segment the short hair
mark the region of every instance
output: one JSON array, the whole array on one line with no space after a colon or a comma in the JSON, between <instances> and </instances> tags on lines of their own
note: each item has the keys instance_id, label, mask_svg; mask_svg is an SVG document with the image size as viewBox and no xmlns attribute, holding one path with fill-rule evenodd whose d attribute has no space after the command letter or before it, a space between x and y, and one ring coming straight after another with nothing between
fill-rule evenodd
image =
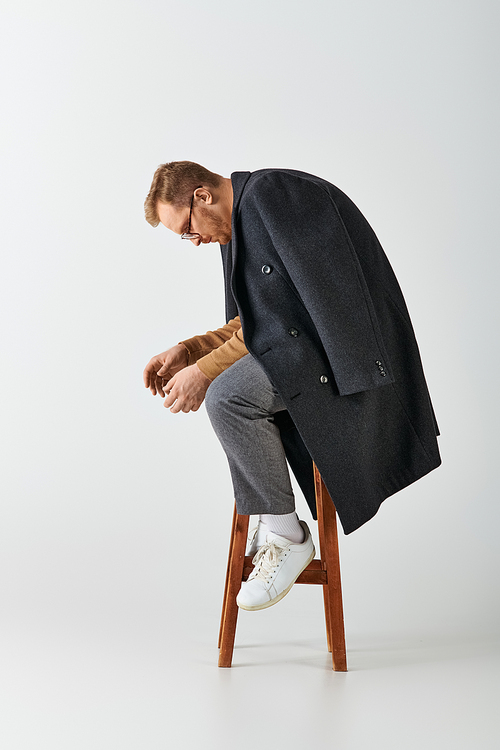
<instances>
[{"instance_id":1,"label":"short hair","mask_svg":"<svg viewBox=\"0 0 500 750\"><path fill-rule=\"evenodd\" d=\"M223 178L219 175L194 162L186 161L178 161L161 164L155 171L150 190L144 204L145 217L149 224L155 227L160 223L157 206L158 202L170 204L176 207L189 206L192 194L197 187L203 186L216 188L221 185Z\"/></svg>"}]
</instances>

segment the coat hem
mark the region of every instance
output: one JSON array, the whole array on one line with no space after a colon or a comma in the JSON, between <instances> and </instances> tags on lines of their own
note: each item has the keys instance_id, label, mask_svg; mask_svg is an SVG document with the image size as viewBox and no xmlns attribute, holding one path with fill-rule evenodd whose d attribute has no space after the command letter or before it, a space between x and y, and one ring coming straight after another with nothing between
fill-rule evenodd
<instances>
[{"instance_id":1,"label":"coat hem","mask_svg":"<svg viewBox=\"0 0 500 750\"><path fill-rule=\"evenodd\" d=\"M405 478L401 477L398 481L394 481L390 486L386 485L380 500L377 505L367 509L367 513L362 516L362 520L356 519L356 520L346 518L345 514L337 512L345 535L347 536L358 529L373 518L379 510L384 500L396 494L425 476L440 466L442 462L440 456L423 472L417 474L419 475L407 475Z\"/></svg>"}]
</instances>

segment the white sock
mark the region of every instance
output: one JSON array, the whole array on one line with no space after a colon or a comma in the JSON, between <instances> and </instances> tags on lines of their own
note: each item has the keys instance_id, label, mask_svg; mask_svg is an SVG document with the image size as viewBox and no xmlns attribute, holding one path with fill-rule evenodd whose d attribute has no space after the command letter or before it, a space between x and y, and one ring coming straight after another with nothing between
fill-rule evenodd
<instances>
[{"instance_id":1,"label":"white sock","mask_svg":"<svg viewBox=\"0 0 500 750\"><path fill-rule=\"evenodd\" d=\"M266 525L267 531L272 532L289 540L296 544L301 544L304 540L304 531L299 522L296 512L282 515L264 514L259 515L259 520Z\"/></svg>"}]
</instances>

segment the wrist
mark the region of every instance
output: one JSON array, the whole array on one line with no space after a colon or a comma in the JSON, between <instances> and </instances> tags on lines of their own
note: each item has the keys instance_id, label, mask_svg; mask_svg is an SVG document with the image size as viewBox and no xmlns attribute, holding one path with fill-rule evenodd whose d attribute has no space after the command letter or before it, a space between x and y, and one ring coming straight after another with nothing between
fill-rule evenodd
<instances>
[{"instance_id":1,"label":"wrist","mask_svg":"<svg viewBox=\"0 0 500 750\"><path fill-rule=\"evenodd\" d=\"M195 363L193 366L197 368L198 372L200 373L203 378L205 383L209 385L212 381L203 371L198 365L198 363Z\"/></svg>"}]
</instances>

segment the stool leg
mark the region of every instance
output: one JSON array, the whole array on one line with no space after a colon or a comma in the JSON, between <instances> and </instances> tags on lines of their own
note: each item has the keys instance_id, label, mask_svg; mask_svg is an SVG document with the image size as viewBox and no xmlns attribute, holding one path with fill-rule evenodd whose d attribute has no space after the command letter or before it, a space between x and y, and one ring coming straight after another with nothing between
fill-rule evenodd
<instances>
[{"instance_id":1,"label":"stool leg","mask_svg":"<svg viewBox=\"0 0 500 750\"><path fill-rule=\"evenodd\" d=\"M219 633L218 642L218 648L220 649L221 645L223 628L226 614L227 596L229 581L229 574L232 557L237 515L236 505L235 503L233 514L228 557L227 567L226 572L224 592L222 609Z\"/></svg>"},{"instance_id":2,"label":"stool leg","mask_svg":"<svg viewBox=\"0 0 500 750\"><path fill-rule=\"evenodd\" d=\"M327 577L327 584L323 585L328 647L332 654L333 670L338 671L347 671L344 625L337 528L336 510L317 468L314 467L318 521L318 529L322 562L326 565Z\"/></svg>"},{"instance_id":3,"label":"stool leg","mask_svg":"<svg viewBox=\"0 0 500 750\"><path fill-rule=\"evenodd\" d=\"M327 644L328 650L331 654L333 652L332 637L332 627L330 611L330 602L328 590L327 586L323 585L323 595L324 603L325 617L327 640Z\"/></svg>"},{"instance_id":4,"label":"stool leg","mask_svg":"<svg viewBox=\"0 0 500 750\"><path fill-rule=\"evenodd\" d=\"M219 660L218 667L231 667L238 612L238 607L236 603L236 598L242 583L249 519L249 515L240 515L235 512L234 530L230 547L230 556L228 564L228 569L225 598L222 617Z\"/></svg>"}]
</instances>

